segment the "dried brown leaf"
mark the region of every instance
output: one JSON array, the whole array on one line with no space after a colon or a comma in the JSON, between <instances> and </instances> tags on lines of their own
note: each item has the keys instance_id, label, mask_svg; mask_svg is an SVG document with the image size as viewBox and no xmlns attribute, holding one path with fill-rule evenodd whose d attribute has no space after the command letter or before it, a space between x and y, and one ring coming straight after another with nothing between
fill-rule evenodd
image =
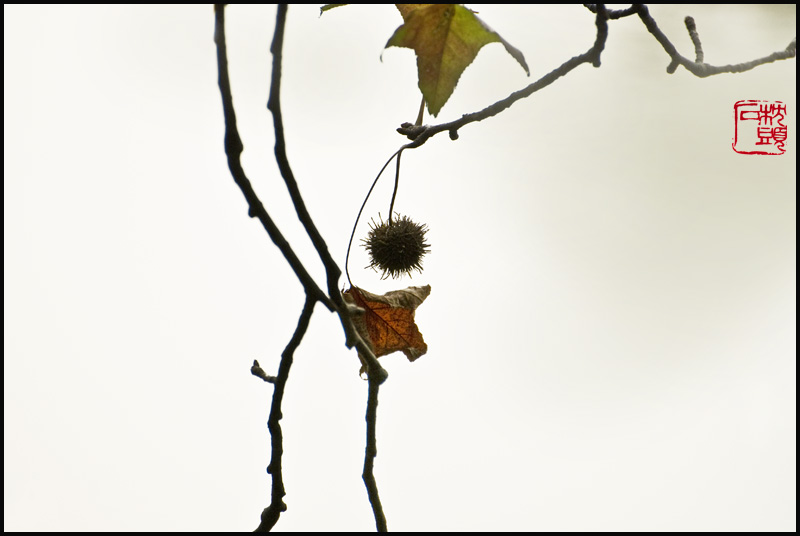
<instances>
[{"instance_id":1,"label":"dried brown leaf","mask_svg":"<svg viewBox=\"0 0 800 536\"><path fill-rule=\"evenodd\" d=\"M423 287L409 287L403 290L391 291L383 295L377 295L356 287L352 287L343 293L345 301L362 309L363 313L354 316L353 321L359 334L371 348L377 358L401 350L411 362L427 353L427 346L414 320L416 308L427 298L431 290L430 284ZM363 357L359 356L362 361L362 373L366 366Z\"/></svg>"}]
</instances>

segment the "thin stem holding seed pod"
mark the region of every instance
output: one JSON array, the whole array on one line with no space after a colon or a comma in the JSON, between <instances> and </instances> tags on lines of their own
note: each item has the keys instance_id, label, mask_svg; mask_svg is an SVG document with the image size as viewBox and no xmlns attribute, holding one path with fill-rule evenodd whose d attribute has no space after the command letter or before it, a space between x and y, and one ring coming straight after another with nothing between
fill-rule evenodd
<instances>
[{"instance_id":1,"label":"thin stem holding seed pod","mask_svg":"<svg viewBox=\"0 0 800 536\"><path fill-rule=\"evenodd\" d=\"M397 183L399 175L399 156L406 147L402 147L391 156L383 166L374 180L362 204L357 216L348 245L345 263L345 273L352 288L353 285L349 273L349 257L353 239L360 217L367 202L374 188L382 174L391 161L396 157L398 158L398 167L397 169L398 177L396 177L395 190L395 195L397 190ZM394 196L393 194L392 206L394 202Z\"/></svg>"},{"instance_id":2,"label":"thin stem holding seed pod","mask_svg":"<svg viewBox=\"0 0 800 536\"><path fill-rule=\"evenodd\" d=\"M393 194L391 199L388 220L389 227L392 225L392 220L393 208L399 184L400 164L400 160L402 153L402 148L397 152L396 173L395 182L394 187Z\"/></svg>"}]
</instances>

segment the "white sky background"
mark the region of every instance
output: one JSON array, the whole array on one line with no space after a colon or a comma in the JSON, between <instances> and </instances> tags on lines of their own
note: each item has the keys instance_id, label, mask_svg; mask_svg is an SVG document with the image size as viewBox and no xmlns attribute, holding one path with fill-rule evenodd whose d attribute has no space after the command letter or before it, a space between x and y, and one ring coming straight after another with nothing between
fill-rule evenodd
<instances>
[{"instance_id":1,"label":"white sky background","mask_svg":"<svg viewBox=\"0 0 800 536\"><path fill-rule=\"evenodd\" d=\"M666 75L667 56L636 17L612 22L601 69L585 65L499 116L461 129L457 143L442 134L404 156L396 210L428 224L432 252L413 280L380 281L358 247L349 267L355 283L375 293L431 283L433 292L416 314L429 354L410 364L401 353L381 358L390 375L380 394L376 474L390 530L789 530L796 529L796 108L795 59L766 65L744 74L699 79L682 69ZM248 373L254 357L273 374L303 305L302 287L247 207L226 166L211 7L4 7L4 530L252 530L269 499L267 414L273 389ZM282 96L289 156L309 209L341 267L355 216L375 173L404 140L393 129L416 116L419 100L413 51L382 48L402 19L389 6L350 6L319 17L316 6L289 8ZM367 383L359 378L356 352L345 349L339 320L318 304L291 373L284 404L286 503L279 530L374 530L374 522L362 481ZM449 121L499 100L592 46L595 20L583 7L473 6L484 20L524 53L533 72L530 80L498 43L484 47L435 122ZM297 220L274 162L272 120L266 109L275 7L233 6L227 9L229 58L246 171L265 205L323 288L323 271ZM684 56L694 55L682 18L694 15L709 64L738 63L784 49L795 35L795 6L655 6L651 13ZM733 104L740 99L778 99L788 104L789 148L784 156L743 156L732 152ZM368 218L387 214L393 177L387 173L374 193L355 239L365 236Z\"/></svg>"}]
</instances>

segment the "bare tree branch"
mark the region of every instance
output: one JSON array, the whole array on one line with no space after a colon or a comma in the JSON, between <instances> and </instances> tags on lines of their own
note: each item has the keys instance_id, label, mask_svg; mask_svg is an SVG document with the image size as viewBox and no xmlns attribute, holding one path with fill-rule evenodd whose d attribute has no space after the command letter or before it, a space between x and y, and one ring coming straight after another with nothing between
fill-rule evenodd
<instances>
[{"instance_id":1,"label":"bare tree branch","mask_svg":"<svg viewBox=\"0 0 800 536\"><path fill-rule=\"evenodd\" d=\"M614 20L636 14L635 4L630 7L622 10L607 10L608 18L610 20ZM584 4L584 6L594 13L597 13L598 5L594 4Z\"/></svg>"},{"instance_id":2,"label":"bare tree branch","mask_svg":"<svg viewBox=\"0 0 800 536\"><path fill-rule=\"evenodd\" d=\"M374 459L377 455L376 425L378 398L380 382L369 376L368 387L368 399L367 410L365 419L367 423L367 441L365 455L364 467L362 475L368 493L368 497L372 508L376 523L377 531L384 532L388 531L385 517L380 500L376 480L374 476Z\"/></svg>"},{"instance_id":3,"label":"bare tree branch","mask_svg":"<svg viewBox=\"0 0 800 536\"><path fill-rule=\"evenodd\" d=\"M275 153L276 159L299 218L312 241L326 269L328 294L339 315L346 333L346 344L349 349L356 345L362 351L368 348L364 341L358 336L350 318L348 307L345 303L338 288L338 281L342 272L331 256L324 241L306 208L286 155L285 141L280 100L280 84L281 80L283 41L288 5L279 3L276 21L276 28L271 49L273 56L273 67L268 109L272 112L276 139ZM382 383L389 376L370 350L364 354L368 364L368 375L375 375Z\"/></svg>"},{"instance_id":4,"label":"bare tree branch","mask_svg":"<svg viewBox=\"0 0 800 536\"><path fill-rule=\"evenodd\" d=\"M777 52L765 57L733 65L715 66L703 63L703 52L693 19L689 16L684 20L695 48L697 58L694 62L678 53L676 48L659 28L657 24L650 14L646 5L635 5L637 13L647 29L663 47L670 57L671 61L667 68L667 72L671 74L675 72L678 66L682 65L693 74L699 77L704 77L724 73L738 73L750 70L760 65L780 60L796 57L796 38L789 44L785 50Z\"/></svg>"},{"instance_id":5,"label":"bare tree branch","mask_svg":"<svg viewBox=\"0 0 800 536\"><path fill-rule=\"evenodd\" d=\"M271 461L266 471L272 475L271 504L261 512L261 522L255 532L270 531L277 522L282 512L286 511L286 505L283 500L285 489L282 477L282 456L283 452L281 423L282 413L281 405L286 384L293 361L293 355L307 330L316 300L306 295L306 300L295 331L292 337L282 353L278 374L276 378L268 424L271 438Z\"/></svg>"},{"instance_id":6,"label":"bare tree branch","mask_svg":"<svg viewBox=\"0 0 800 536\"><path fill-rule=\"evenodd\" d=\"M276 140L275 153L276 159L299 218L312 241L326 269L328 294L341 318L346 335L346 344L349 349L356 345L359 350L368 350L364 355L368 363L368 374L377 375L382 383L388 376L372 352L357 334L350 318L348 306L344 301L338 288L338 281L342 272L331 256L324 241L306 208L286 155L285 139L280 101L280 85L281 79L283 42L288 5L279 3L276 21L276 29L271 48L273 59L272 77L268 108L272 112Z\"/></svg>"},{"instance_id":7,"label":"bare tree branch","mask_svg":"<svg viewBox=\"0 0 800 536\"><path fill-rule=\"evenodd\" d=\"M696 56L695 63L703 63L704 55L694 19L690 15L685 18L685 24L688 31L693 44L695 48L695 54Z\"/></svg>"},{"instance_id":8,"label":"bare tree branch","mask_svg":"<svg viewBox=\"0 0 800 536\"><path fill-rule=\"evenodd\" d=\"M282 54L288 4L279 4L277 14L275 31L270 51L273 55L273 64L271 86L267 107L272 113L276 138L275 145L275 156L282 176L285 182L299 219L302 223L325 267L327 277L328 295L336 302L335 296L339 294L338 283L341 271L329 253L327 246L307 210L287 157L280 99L280 89L282 69Z\"/></svg>"},{"instance_id":9,"label":"bare tree branch","mask_svg":"<svg viewBox=\"0 0 800 536\"><path fill-rule=\"evenodd\" d=\"M262 379L263 381L274 384L278 379L274 376L268 375L261 367L258 361L254 359L254 363L251 367L251 374Z\"/></svg>"},{"instance_id":10,"label":"bare tree branch","mask_svg":"<svg viewBox=\"0 0 800 536\"><path fill-rule=\"evenodd\" d=\"M238 132L229 79L224 19L224 4L216 4L215 9L215 40L217 47L217 58L219 77L219 85L222 97L225 126L225 149L229 168L234 180L241 190L249 206L249 216L258 218L272 240L282 253L302 284L307 294L322 302L330 311L335 310L332 301L317 285L267 212L254 190L242 167L240 157L243 150L243 145Z\"/></svg>"}]
</instances>

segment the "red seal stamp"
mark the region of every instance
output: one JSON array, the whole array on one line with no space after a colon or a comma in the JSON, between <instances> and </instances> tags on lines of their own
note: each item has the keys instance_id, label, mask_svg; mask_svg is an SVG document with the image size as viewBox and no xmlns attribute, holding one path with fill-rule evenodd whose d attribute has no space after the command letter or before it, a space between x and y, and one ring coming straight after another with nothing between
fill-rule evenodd
<instances>
[{"instance_id":1,"label":"red seal stamp","mask_svg":"<svg viewBox=\"0 0 800 536\"><path fill-rule=\"evenodd\" d=\"M734 104L735 132L732 147L739 154L778 155L784 154L785 150L784 146L787 138L787 127L784 122L786 117L786 105L780 101L742 100Z\"/></svg>"}]
</instances>

